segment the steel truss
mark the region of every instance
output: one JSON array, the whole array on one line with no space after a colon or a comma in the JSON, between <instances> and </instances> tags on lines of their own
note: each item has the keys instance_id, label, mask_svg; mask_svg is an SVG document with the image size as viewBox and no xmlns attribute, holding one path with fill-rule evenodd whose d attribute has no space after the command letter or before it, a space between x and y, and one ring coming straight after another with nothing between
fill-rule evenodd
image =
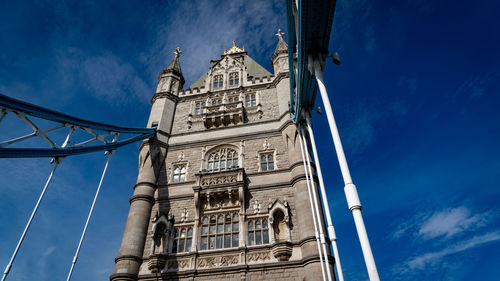
<instances>
[{"instance_id":1,"label":"steel truss","mask_svg":"<svg viewBox=\"0 0 500 281\"><path fill-rule=\"evenodd\" d=\"M116 126L82 119L74 117L38 106L14 99L4 95L0 94L0 123L9 114L14 114L32 129L32 133L0 142L0 158L19 158L42 157L62 157L99 151L110 151L131 143L149 138L154 137L157 128L132 128ZM39 138L48 144L49 148L14 148L9 146L32 138ZM56 141L47 134L59 130L69 129L66 140L62 145L58 145ZM54 122L58 124L47 129L43 129L30 117L34 117ZM71 144L70 139L77 130L85 133L89 137L84 141ZM122 140L118 140L121 134L130 134L131 136Z\"/></svg>"}]
</instances>

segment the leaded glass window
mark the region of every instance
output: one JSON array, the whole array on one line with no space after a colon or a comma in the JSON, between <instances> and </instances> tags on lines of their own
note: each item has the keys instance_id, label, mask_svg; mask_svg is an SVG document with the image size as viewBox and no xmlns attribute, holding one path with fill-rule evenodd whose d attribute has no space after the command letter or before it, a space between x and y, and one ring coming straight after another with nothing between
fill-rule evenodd
<instances>
[{"instance_id":1,"label":"leaded glass window","mask_svg":"<svg viewBox=\"0 0 500 281\"><path fill-rule=\"evenodd\" d=\"M229 74L229 86L238 85L239 83L239 76L237 72L234 72Z\"/></svg>"},{"instance_id":2,"label":"leaded glass window","mask_svg":"<svg viewBox=\"0 0 500 281\"><path fill-rule=\"evenodd\" d=\"M260 161L261 171L268 171L273 170L275 169L273 153L264 153L260 155Z\"/></svg>"},{"instance_id":3,"label":"leaded glass window","mask_svg":"<svg viewBox=\"0 0 500 281\"><path fill-rule=\"evenodd\" d=\"M172 180L174 183L183 182L185 181L187 172L186 165L176 165L173 174L173 178Z\"/></svg>"},{"instance_id":4,"label":"leaded glass window","mask_svg":"<svg viewBox=\"0 0 500 281\"><path fill-rule=\"evenodd\" d=\"M233 169L238 167L238 154L235 150L228 148L224 148L214 152L210 154L208 158L207 169L209 172L213 172L222 171Z\"/></svg>"},{"instance_id":5,"label":"leaded glass window","mask_svg":"<svg viewBox=\"0 0 500 281\"><path fill-rule=\"evenodd\" d=\"M223 86L223 75L215 75L213 79L213 87L214 89L218 88L222 88Z\"/></svg>"},{"instance_id":6,"label":"leaded glass window","mask_svg":"<svg viewBox=\"0 0 500 281\"><path fill-rule=\"evenodd\" d=\"M254 219L249 221L248 224L248 244L251 245L255 245L268 244L269 242L269 228L267 219L263 218L265 219Z\"/></svg>"},{"instance_id":7,"label":"leaded glass window","mask_svg":"<svg viewBox=\"0 0 500 281\"><path fill-rule=\"evenodd\" d=\"M254 94L247 94L245 97L245 106L247 107L256 106L256 95Z\"/></svg>"},{"instance_id":8,"label":"leaded glass window","mask_svg":"<svg viewBox=\"0 0 500 281\"><path fill-rule=\"evenodd\" d=\"M190 252L189 251L191 247L192 243L193 230L192 227L187 227L189 228L176 228L175 231L174 239L172 249L172 253Z\"/></svg>"},{"instance_id":9,"label":"leaded glass window","mask_svg":"<svg viewBox=\"0 0 500 281\"><path fill-rule=\"evenodd\" d=\"M237 213L228 213L226 214L209 215L202 217L201 238L201 250L211 250L225 248L238 247L239 229L239 217Z\"/></svg>"}]
</instances>

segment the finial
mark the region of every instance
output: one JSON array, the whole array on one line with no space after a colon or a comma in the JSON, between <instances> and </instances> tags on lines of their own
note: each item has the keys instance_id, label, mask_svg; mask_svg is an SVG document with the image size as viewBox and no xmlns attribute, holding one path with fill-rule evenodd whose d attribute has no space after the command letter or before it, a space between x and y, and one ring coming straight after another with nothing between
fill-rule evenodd
<instances>
[{"instance_id":1,"label":"finial","mask_svg":"<svg viewBox=\"0 0 500 281\"><path fill-rule=\"evenodd\" d=\"M278 29L278 31L275 35L280 39L283 39L283 35L285 35L285 33L280 30L282 29Z\"/></svg>"},{"instance_id":2,"label":"finial","mask_svg":"<svg viewBox=\"0 0 500 281\"><path fill-rule=\"evenodd\" d=\"M180 48L178 46L173 53L175 58L178 58L182 52Z\"/></svg>"},{"instance_id":3,"label":"finial","mask_svg":"<svg viewBox=\"0 0 500 281\"><path fill-rule=\"evenodd\" d=\"M236 46L236 41L234 40L232 41L233 45L229 50L224 50L224 55L228 54L232 54L244 52L245 50L245 48L240 48Z\"/></svg>"}]
</instances>

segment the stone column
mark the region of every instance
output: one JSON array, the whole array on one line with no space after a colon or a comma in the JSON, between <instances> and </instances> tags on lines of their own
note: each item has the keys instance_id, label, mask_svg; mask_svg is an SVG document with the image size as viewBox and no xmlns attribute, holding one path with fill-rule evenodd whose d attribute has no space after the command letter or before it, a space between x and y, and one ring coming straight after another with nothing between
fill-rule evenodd
<instances>
[{"instance_id":1,"label":"stone column","mask_svg":"<svg viewBox=\"0 0 500 281\"><path fill-rule=\"evenodd\" d=\"M131 281L136 280L142 260L152 208L154 201L154 194L156 187L156 183L161 164L163 162L162 151L156 146L145 143L141 149L140 156L140 168L137 182L134 188L134 193L130 200L130 208L120 249L117 258L115 259L116 265L114 273L110 278L111 281Z\"/></svg>"}]
</instances>

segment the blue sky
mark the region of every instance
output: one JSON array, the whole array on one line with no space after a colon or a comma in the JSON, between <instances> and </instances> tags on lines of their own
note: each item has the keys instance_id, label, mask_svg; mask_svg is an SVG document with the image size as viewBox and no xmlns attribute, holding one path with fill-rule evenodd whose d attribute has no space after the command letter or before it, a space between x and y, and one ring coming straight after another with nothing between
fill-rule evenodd
<instances>
[{"instance_id":1,"label":"blue sky","mask_svg":"<svg viewBox=\"0 0 500 281\"><path fill-rule=\"evenodd\" d=\"M499 275L500 225L498 202L500 172L500 114L498 110L500 99L500 42L498 34L500 4L495 1L394 1L342 0L337 3L330 48L341 53L342 65L336 66L329 62L324 75L354 181L358 188L364 208L363 213L380 275L383 280L493 280ZM271 70L270 58L277 42L274 35L278 28L285 28L284 1L30 1L3 1L0 15L0 93L86 119L126 126L142 127L146 124L158 73L170 62L175 46L182 48L181 65L188 86L207 70L211 59L215 59L236 40L263 66ZM105 162L103 152L66 158L56 173L8 280L59 280L65 278ZM128 202L137 173L138 143L118 150L113 157L72 280L106 280L113 270L128 210ZM34 204L51 169L48 159L0 159L0 267L6 265ZM324 115L313 114L313 120L330 201L346 280L367 280L360 247L343 192L343 184ZM0 123L2 133L13 128Z\"/></svg>"}]
</instances>

